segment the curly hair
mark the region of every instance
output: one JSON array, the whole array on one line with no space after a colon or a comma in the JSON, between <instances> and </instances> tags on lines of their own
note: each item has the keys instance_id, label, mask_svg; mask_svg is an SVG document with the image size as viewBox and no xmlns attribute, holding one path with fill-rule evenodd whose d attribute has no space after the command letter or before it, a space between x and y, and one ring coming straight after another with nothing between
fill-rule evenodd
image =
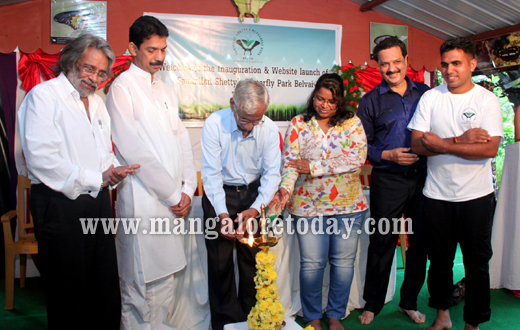
<instances>
[{"instance_id":1,"label":"curly hair","mask_svg":"<svg viewBox=\"0 0 520 330\"><path fill-rule=\"evenodd\" d=\"M340 76L335 73L326 73L321 76L316 83L316 85L307 102L307 107L302 113L304 122L308 122L312 117L317 115L317 111L314 107L314 98L316 94L321 88L325 88L331 92L335 101L336 101L337 107L336 114L330 118L329 125L334 126L342 123L346 120L352 118L355 114L347 109L345 101L345 92L343 82Z\"/></svg>"}]
</instances>

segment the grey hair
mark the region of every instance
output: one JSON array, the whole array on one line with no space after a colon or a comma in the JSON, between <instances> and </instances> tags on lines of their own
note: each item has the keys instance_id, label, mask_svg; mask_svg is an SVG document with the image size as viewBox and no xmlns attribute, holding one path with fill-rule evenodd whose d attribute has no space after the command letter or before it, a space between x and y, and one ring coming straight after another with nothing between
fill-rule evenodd
<instances>
[{"instance_id":1,"label":"grey hair","mask_svg":"<svg viewBox=\"0 0 520 330\"><path fill-rule=\"evenodd\" d=\"M61 52L55 72L57 74L61 72L65 73L66 75L73 70L76 63L83 55L87 49L92 48L102 51L108 60L107 73L110 73L113 64L115 60L114 52L108 42L101 38L93 35L89 33L85 33L75 39L64 47Z\"/></svg>"},{"instance_id":2,"label":"grey hair","mask_svg":"<svg viewBox=\"0 0 520 330\"><path fill-rule=\"evenodd\" d=\"M270 100L268 92L264 85L257 81L253 79L247 79L243 80L240 80L235 89L233 97L233 100L237 108L238 109L248 114L254 114L254 110L257 105L262 102L265 103L265 107L267 108Z\"/></svg>"}]
</instances>

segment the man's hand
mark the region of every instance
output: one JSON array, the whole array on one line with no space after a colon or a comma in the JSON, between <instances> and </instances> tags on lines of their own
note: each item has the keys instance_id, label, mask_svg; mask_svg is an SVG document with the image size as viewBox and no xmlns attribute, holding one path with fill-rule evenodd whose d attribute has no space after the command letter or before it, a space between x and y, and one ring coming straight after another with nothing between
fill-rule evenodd
<instances>
[{"instance_id":1,"label":"man's hand","mask_svg":"<svg viewBox=\"0 0 520 330\"><path fill-rule=\"evenodd\" d=\"M136 169L140 168L140 164L135 164L131 165L125 166L120 166L116 168L112 165L107 170L103 172L103 188L109 184L112 186L117 184L127 177L128 174L134 175Z\"/></svg>"},{"instance_id":2,"label":"man's hand","mask_svg":"<svg viewBox=\"0 0 520 330\"><path fill-rule=\"evenodd\" d=\"M227 213L223 213L219 215L221 225L220 228L220 235L229 240L233 240L237 237L236 236L232 219L231 219Z\"/></svg>"},{"instance_id":3,"label":"man's hand","mask_svg":"<svg viewBox=\"0 0 520 330\"><path fill-rule=\"evenodd\" d=\"M259 214L257 210L253 208L244 211L240 213L235 221L235 222L240 224L236 231L236 235L239 236L244 236L247 231L247 227L248 221L250 218L254 218Z\"/></svg>"},{"instance_id":4,"label":"man's hand","mask_svg":"<svg viewBox=\"0 0 520 330\"><path fill-rule=\"evenodd\" d=\"M284 208L290 197L289 192L284 188L279 188L279 189L275 194L275 195L271 201L268 205L268 207L275 210L276 212L281 214Z\"/></svg>"},{"instance_id":5,"label":"man's hand","mask_svg":"<svg viewBox=\"0 0 520 330\"><path fill-rule=\"evenodd\" d=\"M184 216L188 214L189 209L191 205L191 199L187 194L183 193L181 193L181 201L176 205L170 208L171 210L175 215L175 216L179 218Z\"/></svg>"},{"instance_id":6,"label":"man's hand","mask_svg":"<svg viewBox=\"0 0 520 330\"><path fill-rule=\"evenodd\" d=\"M310 169L310 161L308 160L291 160L287 162L287 164L288 166L296 169L296 172L303 174L307 174L311 172Z\"/></svg>"},{"instance_id":7,"label":"man's hand","mask_svg":"<svg viewBox=\"0 0 520 330\"><path fill-rule=\"evenodd\" d=\"M395 148L397 149L387 150L383 151L381 158L385 160L391 161L399 165L407 166L412 164L418 161L419 157L415 154L408 152L412 149L408 148Z\"/></svg>"},{"instance_id":8,"label":"man's hand","mask_svg":"<svg viewBox=\"0 0 520 330\"><path fill-rule=\"evenodd\" d=\"M487 131L481 128L471 128L466 131L459 137L457 137L457 142L460 143L486 143L490 141L491 140L491 136L489 135Z\"/></svg>"},{"instance_id":9,"label":"man's hand","mask_svg":"<svg viewBox=\"0 0 520 330\"><path fill-rule=\"evenodd\" d=\"M448 146L448 142L439 137L437 134L430 132L425 132L422 136L421 140L423 144L429 151L440 154L444 154L447 152Z\"/></svg>"}]
</instances>

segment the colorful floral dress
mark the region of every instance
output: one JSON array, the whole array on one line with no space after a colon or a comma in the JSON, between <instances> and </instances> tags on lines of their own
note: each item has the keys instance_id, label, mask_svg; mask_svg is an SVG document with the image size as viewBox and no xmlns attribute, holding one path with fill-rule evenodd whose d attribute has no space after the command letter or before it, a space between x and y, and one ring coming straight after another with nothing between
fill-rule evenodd
<instances>
[{"instance_id":1,"label":"colorful floral dress","mask_svg":"<svg viewBox=\"0 0 520 330\"><path fill-rule=\"evenodd\" d=\"M283 166L281 187L286 189L291 195L288 205L289 212L295 216L311 217L319 215L330 215L355 213L363 211L368 208L360 180L360 168L365 163L367 151L367 142L365 133L360 120L357 116L346 120L342 123L330 128L328 132L323 132L314 116L309 122L304 122L302 114L293 118L286 134L282 156ZM288 167L287 161L302 159L309 160L311 174L298 174L295 168Z\"/></svg>"}]
</instances>

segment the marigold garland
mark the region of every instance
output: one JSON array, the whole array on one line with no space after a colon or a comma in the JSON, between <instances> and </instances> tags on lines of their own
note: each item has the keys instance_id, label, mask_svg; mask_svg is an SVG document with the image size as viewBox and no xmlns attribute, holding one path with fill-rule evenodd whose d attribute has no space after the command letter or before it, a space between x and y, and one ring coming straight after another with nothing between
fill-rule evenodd
<instances>
[{"instance_id":1,"label":"marigold garland","mask_svg":"<svg viewBox=\"0 0 520 330\"><path fill-rule=\"evenodd\" d=\"M335 65L331 71L339 74L343 81L345 92L345 99L347 107L347 110L357 113L358 104L367 88L363 83L360 77L362 71L366 70L366 67L352 66L353 67L345 66L341 66Z\"/></svg>"},{"instance_id":2,"label":"marigold garland","mask_svg":"<svg viewBox=\"0 0 520 330\"><path fill-rule=\"evenodd\" d=\"M251 310L248 316L248 325L250 329L257 330L281 329L285 314L285 310L280 302L276 284L277 276L275 265L276 258L275 254L265 247L261 247L262 250L257 253L256 258L256 263L257 273L254 279L255 283L255 287L257 291L256 296L257 301L255 306Z\"/></svg>"}]
</instances>

